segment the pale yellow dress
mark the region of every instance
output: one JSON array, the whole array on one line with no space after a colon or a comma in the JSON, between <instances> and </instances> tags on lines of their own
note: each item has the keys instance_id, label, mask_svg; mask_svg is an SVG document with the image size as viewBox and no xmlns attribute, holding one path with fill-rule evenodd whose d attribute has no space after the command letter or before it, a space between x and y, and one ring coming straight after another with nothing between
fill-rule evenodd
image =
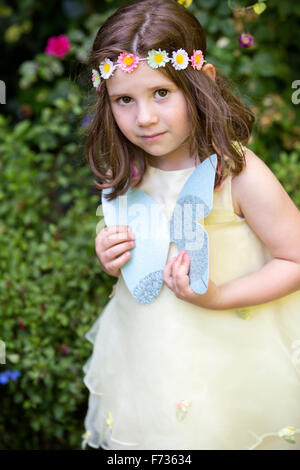
<instances>
[{"instance_id":1,"label":"pale yellow dress","mask_svg":"<svg viewBox=\"0 0 300 470\"><path fill-rule=\"evenodd\" d=\"M181 300L164 284L159 295L151 304L143 305L136 302L120 276L107 305L85 337L94 345L92 355L84 365L84 382L90 391L84 438L90 446L116 450L164 449L173 450L193 449L222 450L279 449L300 450L300 290L276 301L245 309L215 311L196 306ZM213 208L205 223L210 245L210 277L218 285L260 269L272 256L244 219L234 214L231 192L231 176L227 176L223 188L214 191ZM181 188L195 168L170 171L149 167L139 188L152 197L170 218ZM167 261L177 254L177 246L171 242Z\"/></svg>"}]
</instances>

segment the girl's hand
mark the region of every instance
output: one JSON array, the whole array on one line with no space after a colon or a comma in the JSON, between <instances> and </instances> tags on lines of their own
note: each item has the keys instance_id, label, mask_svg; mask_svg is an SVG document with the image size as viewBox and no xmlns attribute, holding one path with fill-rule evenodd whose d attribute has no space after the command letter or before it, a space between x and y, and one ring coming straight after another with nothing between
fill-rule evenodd
<instances>
[{"instance_id":1,"label":"girl's hand","mask_svg":"<svg viewBox=\"0 0 300 470\"><path fill-rule=\"evenodd\" d=\"M134 238L135 238L129 226L122 226L119 225L113 226L106 227L100 231L95 240L95 246L96 254L103 270L109 275L117 277L120 275L120 268L127 262L131 255L129 250L135 246Z\"/></svg>"},{"instance_id":2,"label":"girl's hand","mask_svg":"<svg viewBox=\"0 0 300 470\"><path fill-rule=\"evenodd\" d=\"M166 264L163 274L163 279L166 284L175 294L177 298L184 300L198 306L210 309L219 310L221 309L220 295L221 291L219 287L217 287L213 281L209 280L208 291L204 294L197 294L189 287L189 278L188 273L190 265L190 256L182 249L176 258L175 256L170 262Z\"/></svg>"}]
</instances>

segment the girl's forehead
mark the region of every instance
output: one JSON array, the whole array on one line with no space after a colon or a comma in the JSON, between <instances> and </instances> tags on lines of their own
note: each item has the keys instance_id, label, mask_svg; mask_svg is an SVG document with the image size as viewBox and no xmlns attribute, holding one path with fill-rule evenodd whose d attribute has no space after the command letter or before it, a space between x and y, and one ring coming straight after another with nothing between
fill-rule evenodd
<instances>
[{"instance_id":1,"label":"girl's forehead","mask_svg":"<svg viewBox=\"0 0 300 470\"><path fill-rule=\"evenodd\" d=\"M122 71L118 68L114 71L113 75L107 80L106 84L109 95L118 95L123 93L129 90L139 89L140 90L145 89L149 89L153 87L160 86L158 87L175 85L173 81L158 70L152 68L148 65L142 62L140 62L135 70L130 73Z\"/></svg>"}]
</instances>

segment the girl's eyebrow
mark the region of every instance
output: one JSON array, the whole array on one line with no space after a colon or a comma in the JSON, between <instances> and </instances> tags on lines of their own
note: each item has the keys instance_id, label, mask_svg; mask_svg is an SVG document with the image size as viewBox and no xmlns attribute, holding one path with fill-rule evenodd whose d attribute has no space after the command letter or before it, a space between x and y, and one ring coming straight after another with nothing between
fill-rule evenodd
<instances>
[{"instance_id":1,"label":"girl's eyebrow","mask_svg":"<svg viewBox=\"0 0 300 470\"><path fill-rule=\"evenodd\" d=\"M162 84L158 85L147 89L150 91L157 90L155 89L169 88L173 85L170 84ZM113 98L119 96L127 96L127 94L125 93L117 93L109 95L110 98Z\"/></svg>"}]
</instances>

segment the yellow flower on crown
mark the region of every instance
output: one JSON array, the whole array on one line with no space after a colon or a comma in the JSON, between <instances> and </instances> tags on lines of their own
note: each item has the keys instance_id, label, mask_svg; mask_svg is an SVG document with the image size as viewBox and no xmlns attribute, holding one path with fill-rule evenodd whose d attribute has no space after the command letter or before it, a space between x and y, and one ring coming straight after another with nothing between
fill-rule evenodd
<instances>
[{"instance_id":1,"label":"yellow flower on crown","mask_svg":"<svg viewBox=\"0 0 300 470\"><path fill-rule=\"evenodd\" d=\"M148 52L148 58L147 56L148 65L153 68L164 67L166 63L170 60L168 56L168 53L164 50L159 49L157 50L153 49L149 51Z\"/></svg>"},{"instance_id":2,"label":"yellow flower on crown","mask_svg":"<svg viewBox=\"0 0 300 470\"><path fill-rule=\"evenodd\" d=\"M93 69L92 72L92 78L93 86L96 88L98 88L101 82L101 80L99 72L97 70Z\"/></svg>"},{"instance_id":3,"label":"yellow flower on crown","mask_svg":"<svg viewBox=\"0 0 300 470\"><path fill-rule=\"evenodd\" d=\"M176 51L173 51L171 60L173 67L177 70L181 70L187 68L189 62L189 58L187 53L184 49L180 49Z\"/></svg>"},{"instance_id":4,"label":"yellow flower on crown","mask_svg":"<svg viewBox=\"0 0 300 470\"><path fill-rule=\"evenodd\" d=\"M106 59L102 62L101 63L99 69L100 67L101 76L102 78L107 79L111 76L116 67L115 66L111 60L108 58L104 58Z\"/></svg>"}]
</instances>

